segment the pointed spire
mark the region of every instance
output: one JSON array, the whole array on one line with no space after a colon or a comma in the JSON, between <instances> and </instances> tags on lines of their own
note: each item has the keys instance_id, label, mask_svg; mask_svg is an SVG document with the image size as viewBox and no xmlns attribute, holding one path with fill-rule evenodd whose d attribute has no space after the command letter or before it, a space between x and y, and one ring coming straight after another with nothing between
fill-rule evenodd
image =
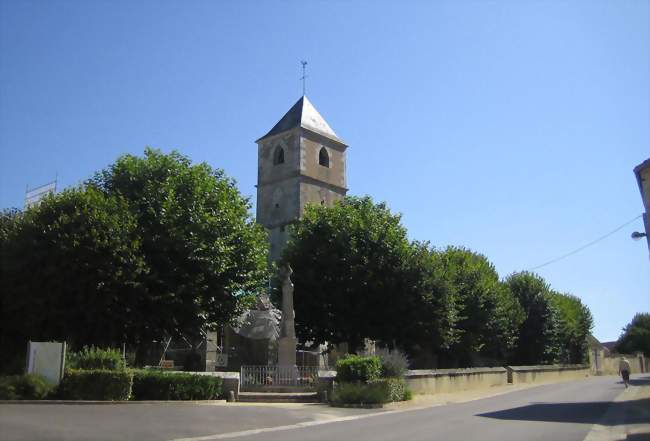
<instances>
[{"instance_id":1,"label":"pointed spire","mask_svg":"<svg viewBox=\"0 0 650 441\"><path fill-rule=\"evenodd\" d=\"M304 94L267 134L257 140L257 142L269 137L298 127L302 127L320 134L326 137L343 143L308 99Z\"/></svg>"}]
</instances>

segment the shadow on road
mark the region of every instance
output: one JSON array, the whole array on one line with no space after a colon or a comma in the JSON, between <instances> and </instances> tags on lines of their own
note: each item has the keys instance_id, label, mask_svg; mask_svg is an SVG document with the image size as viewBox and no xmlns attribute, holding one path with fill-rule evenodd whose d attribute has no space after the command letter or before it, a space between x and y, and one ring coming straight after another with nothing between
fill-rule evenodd
<instances>
[{"instance_id":1,"label":"shadow on road","mask_svg":"<svg viewBox=\"0 0 650 441\"><path fill-rule=\"evenodd\" d=\"M650 377L644 377L642 378L631 378L630 380L630 384L635 386L650 385ZM623 383L621 382L620 382L621 384Z\"/></svg>"},{"instance_id":2,"label":"shadow on road","mask_svg":"<svg viewBox=\"0 0 650 441\"><path fill-rule=\"evenodd\" d=\"M574 403L535 403L525 406L494 412L480 414L476 416L506 420L519 420L575 423L594 424L598 423L603 424L602 417L610 407L616 412L618 407L626 409L635 408L646 409L650 408L650 398L630 401L618 402L596 402ZM636 412L626 414L626 424L650 423L650 418L647 414Z\"/></svg>"}]
</instances>

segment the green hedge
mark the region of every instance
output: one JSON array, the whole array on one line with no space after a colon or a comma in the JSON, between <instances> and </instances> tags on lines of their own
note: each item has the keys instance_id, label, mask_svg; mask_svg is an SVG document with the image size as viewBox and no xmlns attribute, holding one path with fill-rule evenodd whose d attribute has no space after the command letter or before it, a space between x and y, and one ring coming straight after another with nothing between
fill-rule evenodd
<instances>
[{"instance_id":1,"label":"green hedge","mask_svg":"<svg viewBox=\"0 0 650 441\"><path fill-rule=\"evenodd\" d=\"M123 370L125 367L124 360L121 353L117 350L108 348L104 349L98 348L93 346L89 347L85 346L81 351L75 352L68 352L66 359L66 367L70 369L91 370Z\"/></svg>"},{"instance_id":2,"label":"green hedge","mask_svg":"<svg viewBox=\"0 0 650 441\"><path fill-rule=\"evenodd\" d=\"M396 401L410 400L412 396L411 392L403 379L395 378L387 378L373 381L369 383L362 383L358 382L354 383L337 383L333 391L332 402L335 404L381 404Z\"/></svg>"},{"instance_id":3,"label":"green hedge","mask_svg":"<svg viewBox=\"0 0 650 441\"><path fill-rule=\"evenodd\" d=\"M110 401L123 400L128 400L130 396L133 382L133 373L125 370L66 370L64 377L59 386L58 395L61 399L74 400L106 400Z\"/></svg>"},{"instance_id":4,"label":"green hedge","mask_svg":"<svg viewBox=\"0 0 650 441\"><path fill-rule=\"evenodd\" d=\"M17 375L0 377L0 399L5 400L37 400L46 398L55 388L55 386L46 381L43 377L33 374L27 374L23 375Z\"/></svg>"},{"instance_id":5,"label":"green hedge","mask_svg":"<svg viewBox=\"0 0 650 441\"><path fill-rule=\"evenodd\" d=\"M382 366L380 358L376 356L369 356L347 355L343 358L338 360L336 364L337 377L337 381L342 382L350 382L348 383L359 382L368 383L379 379L382 372Z\"/></svg>"},{"instance_id":6,"label":"green hedge","mask_svg":"<svg viewBox=\"0 0 650 441\"><path fill-rule=\"evenodd\" d=\"M218 377L185 373L166 372L151 370L140 370L134 371L133 390L133 400L208 400L221 398L223 393L223 380Z\"/></svg>"}]
</instances>

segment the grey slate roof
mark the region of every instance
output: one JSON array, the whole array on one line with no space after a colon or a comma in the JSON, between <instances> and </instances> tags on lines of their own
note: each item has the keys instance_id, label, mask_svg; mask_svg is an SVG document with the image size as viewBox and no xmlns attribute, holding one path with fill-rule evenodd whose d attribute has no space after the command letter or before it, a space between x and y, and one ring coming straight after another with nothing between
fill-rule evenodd
<instances>
[{"instance_id":1,"label":"grey slate roof","mask_svg":"<svg viewBox=\"0 0 650 441\"><path fill-rule=\"evenodd\" d=\"M343 142L335 133L308 99L306 96L302 96L280 120L267 134L257 140L258 142L269 137L298 127L302 127L343 143Z\"/></svg>"}]
</instances>

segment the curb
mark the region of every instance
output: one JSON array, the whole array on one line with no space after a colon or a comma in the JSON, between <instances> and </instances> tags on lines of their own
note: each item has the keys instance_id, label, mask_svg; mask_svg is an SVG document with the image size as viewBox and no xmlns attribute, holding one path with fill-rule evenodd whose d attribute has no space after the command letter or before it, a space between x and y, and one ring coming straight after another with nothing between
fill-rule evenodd
<instances>
[{"instance_id":1,"label":"curb","mask_svg":"<svg viewBox=\"0 0 650 441\"><path fill-rule=\"evenodd\" d=\"M329 405L330 407L343 408L351 408L372 409L383 408L384 404L379 403L373 404L338 404L330 403Z\"/></svg>"},{"instance_id":2,"label":"curb","mask_svg":"<svg viewBox=\"0 0 650 441\"><path fill-rule=\"evenodd\" d=\"M152 400L132 401L103 401L81 400L0 400L0 405L4 404L21 405L102 405L135 404L223 404L227 402L225 400L198 400L194 401L182 400L172 401L156 401Z\"/></svg>"}]
</instances>

